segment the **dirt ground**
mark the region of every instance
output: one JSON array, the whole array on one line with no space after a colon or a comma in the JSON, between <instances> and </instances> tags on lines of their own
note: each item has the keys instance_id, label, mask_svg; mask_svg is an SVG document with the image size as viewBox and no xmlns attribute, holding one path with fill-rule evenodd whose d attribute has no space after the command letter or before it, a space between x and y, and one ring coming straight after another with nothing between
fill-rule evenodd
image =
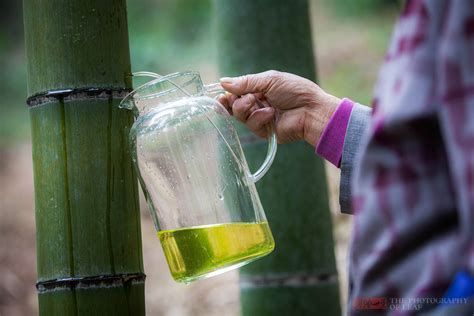
<instances>
[{"instance_id":1,"label":"dirt ground","mask_svg":"<svg viewBox=\"0 0 474 316\"><path fill-rule=\"evenodd\" d=\"M12 147L3 148L0 152L0 273L3 277L0 283L0 315L34 315L37 308L36 290L34 286L36 281L34 204L32 171L31 150L30 144L26 143Z\"/></svg>"}]
</instances>

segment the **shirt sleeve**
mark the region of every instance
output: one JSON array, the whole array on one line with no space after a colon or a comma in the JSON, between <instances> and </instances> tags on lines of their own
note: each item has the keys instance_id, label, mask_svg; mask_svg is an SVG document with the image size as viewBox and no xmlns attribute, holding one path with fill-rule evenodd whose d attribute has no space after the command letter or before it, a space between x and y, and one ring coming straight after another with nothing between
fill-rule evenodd
<instances>
[{"instance_id":1,"label":"shirt sleeve","mask_svg":"<svg viewBox=\"0 0 474 316\"><path fill-rule=\"evenodd\" d=\"M369 123L371 118L371 108L360 104L355 104L351 112L348 122L344 139L340 167L341 171L339 200L341 212L349 214L352 214L351 197L351 180L352 172L355 160L360 147L362 138Z\"/></svg>"},{"instance_id":2,"label":"shirt sleeve","mask_svg":"<svg viewBox=\"0 0 474 316\"><path fill-rule=\"evenodd\" d=\"M343 148L347 127L352 110L354 106L354 102L349 99L344 98L334 113L323 131L319 140L316 146L316 153L337 167L340 167L340 165Z\"/></svg>"}]
</instances>

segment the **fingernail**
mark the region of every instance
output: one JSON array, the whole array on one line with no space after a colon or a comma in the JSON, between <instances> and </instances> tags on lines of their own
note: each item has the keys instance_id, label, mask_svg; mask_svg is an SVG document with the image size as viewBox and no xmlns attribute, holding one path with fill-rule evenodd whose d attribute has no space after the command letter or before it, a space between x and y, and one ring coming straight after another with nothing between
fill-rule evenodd
<instances>
[{"instance_id":1,"label":"fingernail","mask_svg":"<svg viewBox=\"0 0 474 316\"><path fill-rule=\"evenodd\" d=\"M228 77L223 77L218 80L222 83L227 83L232 84L234 82L234 78Z\"/></svg>"}]
</instances>

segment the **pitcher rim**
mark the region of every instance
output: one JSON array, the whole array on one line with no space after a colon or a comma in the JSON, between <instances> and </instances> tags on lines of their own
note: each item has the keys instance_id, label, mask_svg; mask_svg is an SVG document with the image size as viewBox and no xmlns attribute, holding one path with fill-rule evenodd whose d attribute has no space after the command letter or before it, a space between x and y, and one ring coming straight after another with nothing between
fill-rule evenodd
<instances>
[{"instance_id":1,"label":"pitcher rim","mask_svg":"<svg viewBox=\"0 0 474 316\"><path fill-rule=\"evenodd\" d=\"M163 77L157 78L156 78L141 85L134 89L130 92L121 100L119 104L119 108L132 110L134 108L132 107L123 106L123 104L127 102L126 101L132 97L139 91L146 88L159 83L163 81L169 80L173 78L189 75L191 75L197 77L201 83L201 86L203 86L202 80L200 77L200 73L197 71L184 71L182 72L177 72L162 76ZM167 91L163 91L163 92L155 94L156 96L160 96Z\"/></svg>"}]
</instances>

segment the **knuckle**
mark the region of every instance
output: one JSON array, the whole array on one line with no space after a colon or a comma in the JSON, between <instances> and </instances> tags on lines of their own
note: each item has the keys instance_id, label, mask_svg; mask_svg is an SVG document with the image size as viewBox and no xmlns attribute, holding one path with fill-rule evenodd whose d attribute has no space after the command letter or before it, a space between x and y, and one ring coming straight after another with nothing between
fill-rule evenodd
<instances>
[{"instance_id":1,"label":"knuckle","mask_svg":"<svg viewBox=\"0 0 474 316\"><path fill-rule=\"evenodd\" d=\"M246 95L246 101L249 106L253 105L256 101L256 99L255 95L251 94L247 94L249 95Z\"/></svg>"},{"instance_id":2,"label":"knuckle","mask_svg":"<svg viewBox=\"0 0 474 316\"><path fill-rule=\"evenodd\" d=\"M242 105L238 105L238 106L233 107L233 112L235 117L240 120L245 121L245 120L247 116L246 112L246 107Z\"/></svg>"},{"instance_id":3,"label":"knuckle","mask_svg":"<svg viewBox=\"0 0 474 316\"><path fill-rule=\"evenodd\" d=\"M266 72L266 90L269 90L279 82L282 80L282 73L278 71L274 70L270 70Z\"/></svg>"},{"instance_id":4,"label":"knuckle","mask_svg":"<svg viewBox=\"0 0 474 316\"><path fill-rule=\"evenodd\" d=\"M245 91L249 89L250 79L249 75L244 75L242 76L241 77L241 88Z\"/></svg>"},{"instance_id":5,"label":"knuckle","mask_svg":"<svg viewBox=\"0 0 474 316\"><path fill-rule=\"evenodd\" d=\"M241 106L235 106L237 107L233 107L233 111L234 115L238 116L242 116L242 115L245 111L243 107Z\"/></svg>"},{"instance_id":6,"label":"knuckle","mask_svg":"<svg viewBox=\"0 0 474 316\"><path fill-rule=\"evenodd\" d=\"M235 109L237 109L243 106L243 102L242 98L237 98L239 99L236 99L233 103L232 107Z\"/></svg>"},{"instance_id":7,"label":"knuckle","mask_svg":"<svg viewBox=\"0 0 474 316\"><path fill-rule=\"evenodd\" d=\"M275 70L271 69L272 70L268 70L267 73L269 76L274 77L274 76L278 75L279 72Z\"/></svg>"},{"instance_id":8,"label":"knuckle","mask_svg":"<svg viewBox=\"0 0 474 316\"><path fill-rule=\"evenodd\" d=\"M276 80L280 78L281 74L279 71L273 70L269 70L268 73L268 77L272 80Z\"/></svg>"}]
</instances>

